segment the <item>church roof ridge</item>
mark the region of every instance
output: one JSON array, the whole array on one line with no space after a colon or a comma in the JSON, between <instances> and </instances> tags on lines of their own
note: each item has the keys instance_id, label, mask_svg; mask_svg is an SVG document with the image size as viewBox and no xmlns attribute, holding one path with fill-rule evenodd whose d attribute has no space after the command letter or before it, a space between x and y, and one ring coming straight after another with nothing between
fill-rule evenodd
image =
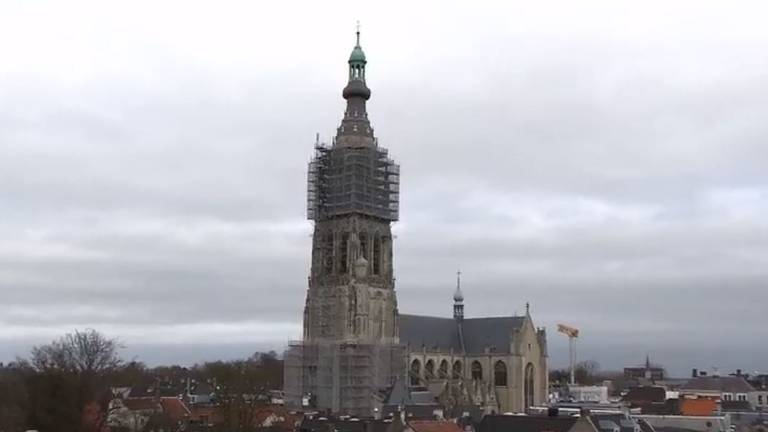
<instances>
[{"instance_id":1,"label":"church roof ridge","mask_svg":"<svg viewBox=\"0 0 768 432\"><path fill-rule=\"evenodd\" d=\"M496 320L503 319L515 319L524 320L527 316L513 315L503 315L501 316L492 316L476 317L464 318L464 321ZM399 316L426 318L444 320L450 321L454 321L454 318L450 317L436 316L432 315L418 314L400 313Z\"/></svg>"}]
</instances>

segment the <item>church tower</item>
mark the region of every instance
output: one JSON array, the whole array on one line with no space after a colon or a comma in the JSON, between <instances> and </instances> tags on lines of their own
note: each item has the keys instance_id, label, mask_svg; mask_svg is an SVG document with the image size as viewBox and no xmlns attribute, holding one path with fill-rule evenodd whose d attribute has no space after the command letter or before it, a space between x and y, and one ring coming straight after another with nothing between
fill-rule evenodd
<instances>
[{"instance_id":1,"label":"church tower","mask_svg":"<svg viewBox=\"0 0 768 432\"><path fill-rule=\"evenodd\" d=\"M371 415L371 394L390 385L403 366L402 348L398 344L397 319L398 314L393 275L391 224L398 219L399 193L399 167L378 144L365 107L372 94L366 83L366 57L360 45L360 31L348 61L348 81L342 92L347 107L331 145L315 142L315 153L308 170L307 217L314 222L311 264L303 321L303 341L292 345L286 355L286 399L296 405L300 396L306 408L327 409L339 413Z\"/></svg>"},{"instance_id":2,"label":"church tower","mask_svg":"<svg viewBox=\"0 0 768 432\"><path fill-rule=\"evenodd\" d=\"M360 45L358 30L356 43L348 62L348 82L342 93L346 103L344 115L332 144L328 146L316 143L315 156L309 165L308 182L308 218L314 221L312 259L304 322L304 341L343 340L349 342L393 342L396 336L395 326L397 309L392 266L392 243L391 224L398 219L399 192L399 168L388 156L387 151L379 146L368 118L366 104L372 94L366 83L366 57Z\"/></svg>"}]
</instances>

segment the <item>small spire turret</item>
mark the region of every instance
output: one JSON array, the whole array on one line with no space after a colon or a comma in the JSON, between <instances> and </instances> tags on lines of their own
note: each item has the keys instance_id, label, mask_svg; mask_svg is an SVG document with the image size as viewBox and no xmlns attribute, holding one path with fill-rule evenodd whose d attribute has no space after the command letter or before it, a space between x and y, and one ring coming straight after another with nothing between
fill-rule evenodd
<instances>
[{"instance_id":1,"label":"small spire turret","mask_svg":"<svg viewBox=\"0 0 768 432\"><path fill-rule=\"evenodd\" d=\"M463 302L464 298L463 294L461 290L460 279L461 275L461 271L457 271L457 275L456 290L453 297L454 301L454 318L459 321L463 321L464 312L463 308L464 308Z\"/></svg>"}]
</instances>

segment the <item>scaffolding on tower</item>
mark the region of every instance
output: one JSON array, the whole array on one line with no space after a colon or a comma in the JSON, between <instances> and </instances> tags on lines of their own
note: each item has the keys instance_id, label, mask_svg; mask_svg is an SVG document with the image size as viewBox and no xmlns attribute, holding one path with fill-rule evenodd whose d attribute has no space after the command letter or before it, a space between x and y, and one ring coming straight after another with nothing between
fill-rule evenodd
<instances>
[{"instance_id":1,"label":"scaffolding on tower","mask_svg":"<svg viewBox=\"0 0 768 432\"><path fill-rule=\"evenodd\" d=\"M382 148L374 140L374 146L352 147L333 147L318 141L315 145L315 153L308 166L307 199L307 219L315 221L345 214L357 213L390 221L396 221L399 217L399 193L400 171L399 165L389 158L387 150Z\"/></svg>"},{"instance_id":2,"label":"scaffolding on tower","mask_svg":"<svg viewBox=\"0 0 768 432\"><path fill-rule=\"evenodd\" d=\"M295 341L290 343L284 357L285 367L285 401L289 408L300 410L311 410L319 408L330 408L333 412L361 416L369 416L373 414L372 398L376 393L394 384L397 377L392 372L400 369L393 365L404 364L404 347L396 344L325 342L309 342Z\"/></svg>"}]
</instances>

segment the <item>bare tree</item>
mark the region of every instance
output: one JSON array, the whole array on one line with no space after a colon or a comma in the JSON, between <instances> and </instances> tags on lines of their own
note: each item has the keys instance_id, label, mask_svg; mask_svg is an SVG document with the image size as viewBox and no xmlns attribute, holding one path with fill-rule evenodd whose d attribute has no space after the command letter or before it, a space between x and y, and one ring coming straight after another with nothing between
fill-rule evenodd
<instances>
[{"instance_id":1,"label":"bare tree","mask_svg":"<svg viewBox=\"0 0 768 432\"><path fill-rule=\"evenodd\" d=\"M16 364L5 366L0 362L0 431L17 431L24 430L25 425L28 399L26 384L24 380L25 376L24 370Z\"/></svg>"},{"instance_id":2,"label":"bare tree","mask_svg":"<svg viewBox=\"0 0 768 432\"><path fill-rule=\"evenodd\" d=\"M108 338L93 329L88 329L67 334L49 344L33 347L28 364L36 373L29 378L30 406L30 420L33 426L40 430L75 431L100 431L104 426L107 415L106 411L110 397L109 386L105 378L123 364L117 353L121 346L117 340Z\"/></svg>"},{"instance_id":3,"label":"bare tree","mask_svg":"<svg viewBox=\"0 0 768 432\"><path fill-rule=\"evenodd\" d=\"M73 333L69 333L47 345L33 347L31 355L31 365L39 372L52 371L70 372L81 375L98 375L115 369L122 364L117 352L122 347L116 339L108 339L94 329L87 329L83 331L77 330Z\"/></svg>"}]
</instances>

